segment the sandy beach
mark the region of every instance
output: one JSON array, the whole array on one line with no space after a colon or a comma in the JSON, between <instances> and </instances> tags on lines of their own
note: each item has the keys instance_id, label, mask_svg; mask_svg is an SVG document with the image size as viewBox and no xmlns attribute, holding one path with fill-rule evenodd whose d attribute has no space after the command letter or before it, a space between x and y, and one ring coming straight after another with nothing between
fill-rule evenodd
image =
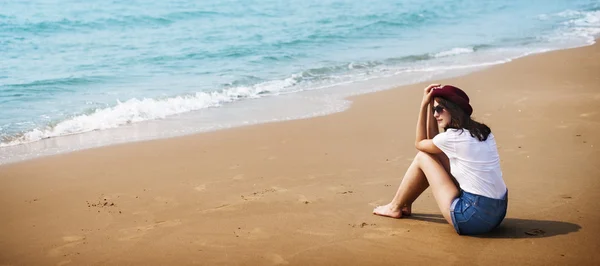
<instances>
[{"instance_id":1,"label":"sandy beach","mask_svg":"<svg viewBox=\"0 0 600 266\"><path fill-rule=\"evenodd\" d=\"M317 118L251 126L176 138L104 147L0 166L0 265L280 265L399 265L403 264L532 265L599 265L600 261L600 92L600 44L529 56L462 77L402 87L352 98L352 107L344 112ZM490 126L498 142L504 177L510 191L508 215L500 228L490 234L476 237L459 236L443 219L429 189L414 203L412 218L394 219L375 216L371 212L374 207L390 200L415 153L414 143L415 125L423 87L430 83L453 84L465 90L471 97L475 118Z\"/></svg>"}]
</instances>

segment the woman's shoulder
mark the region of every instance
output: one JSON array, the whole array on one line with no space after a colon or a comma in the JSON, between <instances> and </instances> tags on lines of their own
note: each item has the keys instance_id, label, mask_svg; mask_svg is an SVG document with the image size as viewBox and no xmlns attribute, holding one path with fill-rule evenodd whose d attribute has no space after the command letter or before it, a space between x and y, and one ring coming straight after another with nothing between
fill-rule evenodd
<instances>
[{"instance_id":1,"label":"woman's shoulder","mask_svg":"<svg viewBox=\"0 0 600 266\"><path fill-rule=\"evenodd\" d=\"M470 130L464 129L449 128L443 132L448 135L461 135L465 133L468 135L470 134L469 131Z\"/></svg>"},{"instance_id":2,"label":"woman's shoulder","mask_svg":"<svg viewBox=\"0 0 600 266\"><path fill-rule=\"evenodd\" d=\"M464 128L460 129L453 128L449 128L444 132L443 133L448 135L448 137L459 139L469 140L472 138L476 139L476 138L472 136L469 130ZM494 135L490 132L487 139L485 140L494 140Z\"/></svg>"}]
</instances>

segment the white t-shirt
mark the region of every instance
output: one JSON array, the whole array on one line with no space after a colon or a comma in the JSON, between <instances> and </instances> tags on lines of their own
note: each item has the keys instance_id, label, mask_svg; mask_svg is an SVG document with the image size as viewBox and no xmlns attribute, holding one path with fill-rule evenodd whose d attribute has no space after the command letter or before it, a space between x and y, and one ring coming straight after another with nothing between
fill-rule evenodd
<instances>
[{"instance_id":1,"label":"white t-shirt","mask_svg":"<svg viewBox=\"0 0 600 266\"><path fill-rule=\"evenodd\" d=\"M476 138L471 136L469 130L448 129L446 132L440 133L433 138L433 143L446 154L450 161L451 173L458 182L461 189L468 192L496 199L503 199L507 189L503 179L500 167L500 161L494 136L490 133L486 141L480 141Z\"/></svg>"}]
</instances>

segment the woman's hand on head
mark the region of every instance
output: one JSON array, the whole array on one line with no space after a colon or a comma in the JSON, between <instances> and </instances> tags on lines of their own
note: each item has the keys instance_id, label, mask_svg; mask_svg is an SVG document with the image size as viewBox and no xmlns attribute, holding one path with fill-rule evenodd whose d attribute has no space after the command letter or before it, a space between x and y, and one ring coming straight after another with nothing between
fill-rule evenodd
<instances>
[{"instance_id":1,"label":"woman's hand on head","mask_svg":"<svg viewBox=\"0 0 600 266\"><path fill-rule=\"evenodd\" d=\"M424 89L424 94L423 98L422 105L425 106L431 103L433 99L431 98L431 94L434 89L442 86L440 85L442 84L431 84Z\"/></svg>"}]
</instances>

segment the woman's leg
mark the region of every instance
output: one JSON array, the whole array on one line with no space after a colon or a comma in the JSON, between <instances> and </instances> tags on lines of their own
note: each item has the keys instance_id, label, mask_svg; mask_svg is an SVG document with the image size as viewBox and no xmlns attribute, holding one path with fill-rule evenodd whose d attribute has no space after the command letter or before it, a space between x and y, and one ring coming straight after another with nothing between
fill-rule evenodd
<instances>
[{"instance_id":1,"label":"woman's leg","mask_svg":"<svg viewBox=\"0 0 600 266\"><path fill-rule=\"evenodd\" d=\"M423 190L416 190L413 197L409 197L408 201L402 206L401 211L402 216L410 216L412 212L412 205L415 200L420 196L429 185L422 171L419 171L420 175L418 180L415 180L415 182L420 182L423 184L420 186ZM448 157L443 153L441 153L436 155L439 161L440 161L447 173L451 173L450 170L450 163ZM452 177L453 181L457 187L459 187L458 182ZM395 198L399 196L400 187L396 194ZM403 180L408 180L405 175L402 182L408 182ZM414 164L414 159L413 162ZM407 173L408 175L408 170Z\"/></svg>"},{"instance_id":2,"label":"woman's leg","mask_svg":"<svg viewBox=\"0 0 600 266\"><path fill-rule=\"evenodd\" d=\"M397 218L402 216L402 207L407 206L410 210L410 204L430 185L437 203L443 215L450 224L452 224L449 208L453 200L458 196L459 192L457 187L454 183L453 179L438 156L422 152L419 152L408 169L392 202L384 206L377 207L374 211L375 214Z\"/></svg>"},{"instance_id":3,"label":"woman's leg","mask_svg":"<svg viewBox=\"0 0 600 266\"><path fill-rule=\"evenodd\" d=\"M394 215L389 215L392 217L399 218L402 216L410 216L412 211L412 203L430 186L424 174L421 170L415 157L407 170L397 191L394 197L389 205L396 206L400 206L400 214L394 209Z\"/></svg>"}]
</instances>

